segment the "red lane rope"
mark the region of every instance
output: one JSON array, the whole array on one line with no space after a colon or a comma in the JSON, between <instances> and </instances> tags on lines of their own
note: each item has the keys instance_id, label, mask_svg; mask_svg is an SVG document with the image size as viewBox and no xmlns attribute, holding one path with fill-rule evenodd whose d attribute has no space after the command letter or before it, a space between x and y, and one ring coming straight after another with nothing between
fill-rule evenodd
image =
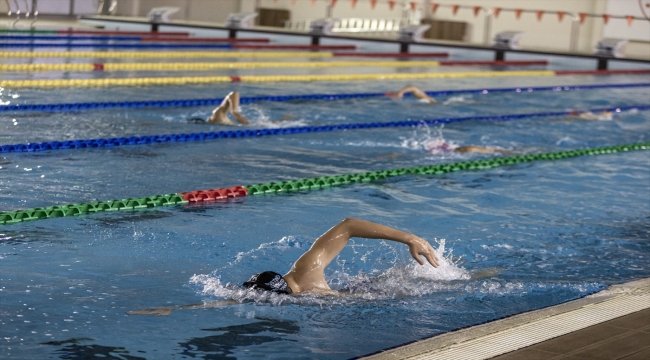
<instances>
[{"instance_id":1,"label":"red lane rope","mask_svg":"<svg viewBox=\"0 0 650 360\"><path fill-rule=\"evenodd\" d=\"M443 61L439 62L440 66L475 66L486 65L505 66L522 65L520 66L529 65L548 65L548 61L544 60L534 61L523 60L521 61Z\"/></svg>"},{"instance_id":2,"label":"red lane rope","mask_svg":"<svg viewBox=\"0 0 650 360\"><path fill-rule=\"evenodd\" d=\"M231 198L243 197L247 196L247 189L241 186L234 186L229 188L219 188L204 190L198 190L190 192L179 192L178 194L183 196L183 201L189 201L190 203L197 202L221 200L227 200Z\"/></svg>"},{"instance_id":3,"label":"red lane rope","mask_svg":"<svg viewBox=\"0 0 650 360\"><path fill-rule=\"evenodd\" d=\"M650 69L632 69L628 70L573 70L555 71L556 76L569 75L606 75L629 74L650 74Z\"/></svg>"},{"instance_id":4,"label":"red lane rope","mask_svg":"<svg viewBox=\"0 0 650 360\"><path fill-rule=\"evenodd\" d=\"M278 44L258 45L238 44L234 44L232 47L235 49L284 49L307 50L356 50L356 45L290 45Z\"/></svg>"},{"instance_id":5,"label":"red lane rope","mask_svg":"<svg viewBox=\"0 0 650 360\"><path fill-rule=\"evenodd\" d=\"M141 41L146 42L186 42L190 43L194 42L209 43L215 42L220 43L222 42L227 43L244 42L267 43L271 40L267 38L199 38L177 37L172 37L156 36L154 37L144 37L140 38Z\"/></svg>"},{"instance_id":6,"label":"red lane rope","mask_svg":"<svg viewBox=\"0 0 650 360\"><path fill-rule=\"evenodd\" d=\"M420 57L447 57L450 55L447 53L398 53L366 52L353 53L345 52L333 52L333 56L338 56L361 57L395 57L399 58Z\"/></svg>"}]
</instances>

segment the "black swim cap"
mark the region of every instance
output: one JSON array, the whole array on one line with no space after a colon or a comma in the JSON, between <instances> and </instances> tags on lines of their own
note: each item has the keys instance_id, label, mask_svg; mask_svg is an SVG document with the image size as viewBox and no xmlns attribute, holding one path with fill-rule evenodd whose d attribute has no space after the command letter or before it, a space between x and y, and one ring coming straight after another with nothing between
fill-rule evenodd
<instances>
[{"instance_id":1,"label":"black swim cap","mask_svg":"<svg viewBox=\"0 0 650 360\"><path fill-rule=\"evenodd\" d=\"M282 276L282 275L272 271L266 271L254 275L246 282L242 285L247 288L260 289L274 292L284 294L292 294L292 290Z\"/></svg>"}]
</instances>

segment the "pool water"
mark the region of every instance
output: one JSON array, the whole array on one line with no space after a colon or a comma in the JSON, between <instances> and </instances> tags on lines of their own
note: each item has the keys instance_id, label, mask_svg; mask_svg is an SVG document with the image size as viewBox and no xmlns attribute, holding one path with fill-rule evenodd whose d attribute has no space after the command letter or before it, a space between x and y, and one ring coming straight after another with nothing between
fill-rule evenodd
<instances>
[{"instance_id":1,"label":"pool water","mask_svg":"<svg viewBox=\"0 0 650 360\"><path fill-rule=\"evenodd\" d=\"M159 208L21 223L0 228L0 357L22 359L103 357L117 359L196 358L300 358L337 359L358 356L437 334L586 296L614 284L650 276L650 162L646 152L627 153L515 165L480 171L402 177L311 192L257 196L221 203ZM626 111L614 114L615 121L576 121L570 118L536 118L495 123L471 121L432 127L378 129L112 148L5 154L0 159L0 210L7 210L156 194L467 160L489 156L428 151L437 144L497 146L522 154L647 141L650 136L649 112ZM439 98L440 105L426 106L409 99L399 102L384 98L323 101L257 102L241 109L256 128L553 111L648 104L650 88L556 92L467 95ZM346 296L289 296L249 293L237 287L254 273L270 269L284 273L321 233L346 217L357 217L410 231L431 241L443 260L440 269L416 265L403 245L385 241L353 239L326 271L328 282ZM0 144L121 136L225 130L223 126L187 124L185 118L209 115L210 107L87 111L75 113L5 113L0 121ZM248 83L138 88L66 89L3 89L0 101L14 103L45 103L219 97L235 89L246 95L391 91L407 84L401 81L336 83ZM430 80L412 82L426 90L491 87L647 82L648 76L576 77ZM178 310L165 317L127 315L126 311L234 299L237 304L215 308Z\"/></svg>"}]
</instances>

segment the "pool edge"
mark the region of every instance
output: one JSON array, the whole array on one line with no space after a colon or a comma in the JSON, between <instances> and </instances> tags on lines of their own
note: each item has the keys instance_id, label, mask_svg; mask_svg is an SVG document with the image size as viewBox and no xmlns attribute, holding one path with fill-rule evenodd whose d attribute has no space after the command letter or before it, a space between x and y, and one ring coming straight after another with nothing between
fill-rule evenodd
<instances>
[{"instance_id":1,"label":"pool edge","mask_svg":"<svg viewBox=\"0 0 650 360\"><path fill-rule=\"evenodd\" d=\"M372 360L403 359L487 359L539 343L543 341L626 315L635 311L631 309L622 309L620 313L599 319L593 319L604 314L602 307L616 307L623 302L641 302L636 306L645 309L650 308L650 277L612 286L595 294L579 299L546 308L523 313L506 318L439 335L365 356L359 358ZM586 321L579 324L577 329L566 331L567 320L573 315L579 317L579 313L588 318L593 318L591 322ZM514 343L508 339L515 328L520 328L517 335L518 341ZM544 323L551 325L552 330L544 329Z\"/></svg>"}]
</instances>

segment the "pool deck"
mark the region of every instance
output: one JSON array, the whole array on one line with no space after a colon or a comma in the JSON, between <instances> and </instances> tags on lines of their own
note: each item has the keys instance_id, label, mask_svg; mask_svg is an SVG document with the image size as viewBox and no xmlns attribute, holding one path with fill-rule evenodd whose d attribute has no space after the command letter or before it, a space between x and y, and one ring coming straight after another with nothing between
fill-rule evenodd
<instances>
[{"instance_id":1,"label":"pool deck","mask_svg":"<svg viewBox=\"0 0 650 360\"><path fill-rule=\"evenodd\" d=\"M627 283L613 286L600 292L581 299L448 333L380 352L363 358L375 360L402 359L443 359L447 360L494 359L502 360L523 359L533 360L540 359L627 359L650 359L650 277Z\"/></svg>"}]
</instances>

